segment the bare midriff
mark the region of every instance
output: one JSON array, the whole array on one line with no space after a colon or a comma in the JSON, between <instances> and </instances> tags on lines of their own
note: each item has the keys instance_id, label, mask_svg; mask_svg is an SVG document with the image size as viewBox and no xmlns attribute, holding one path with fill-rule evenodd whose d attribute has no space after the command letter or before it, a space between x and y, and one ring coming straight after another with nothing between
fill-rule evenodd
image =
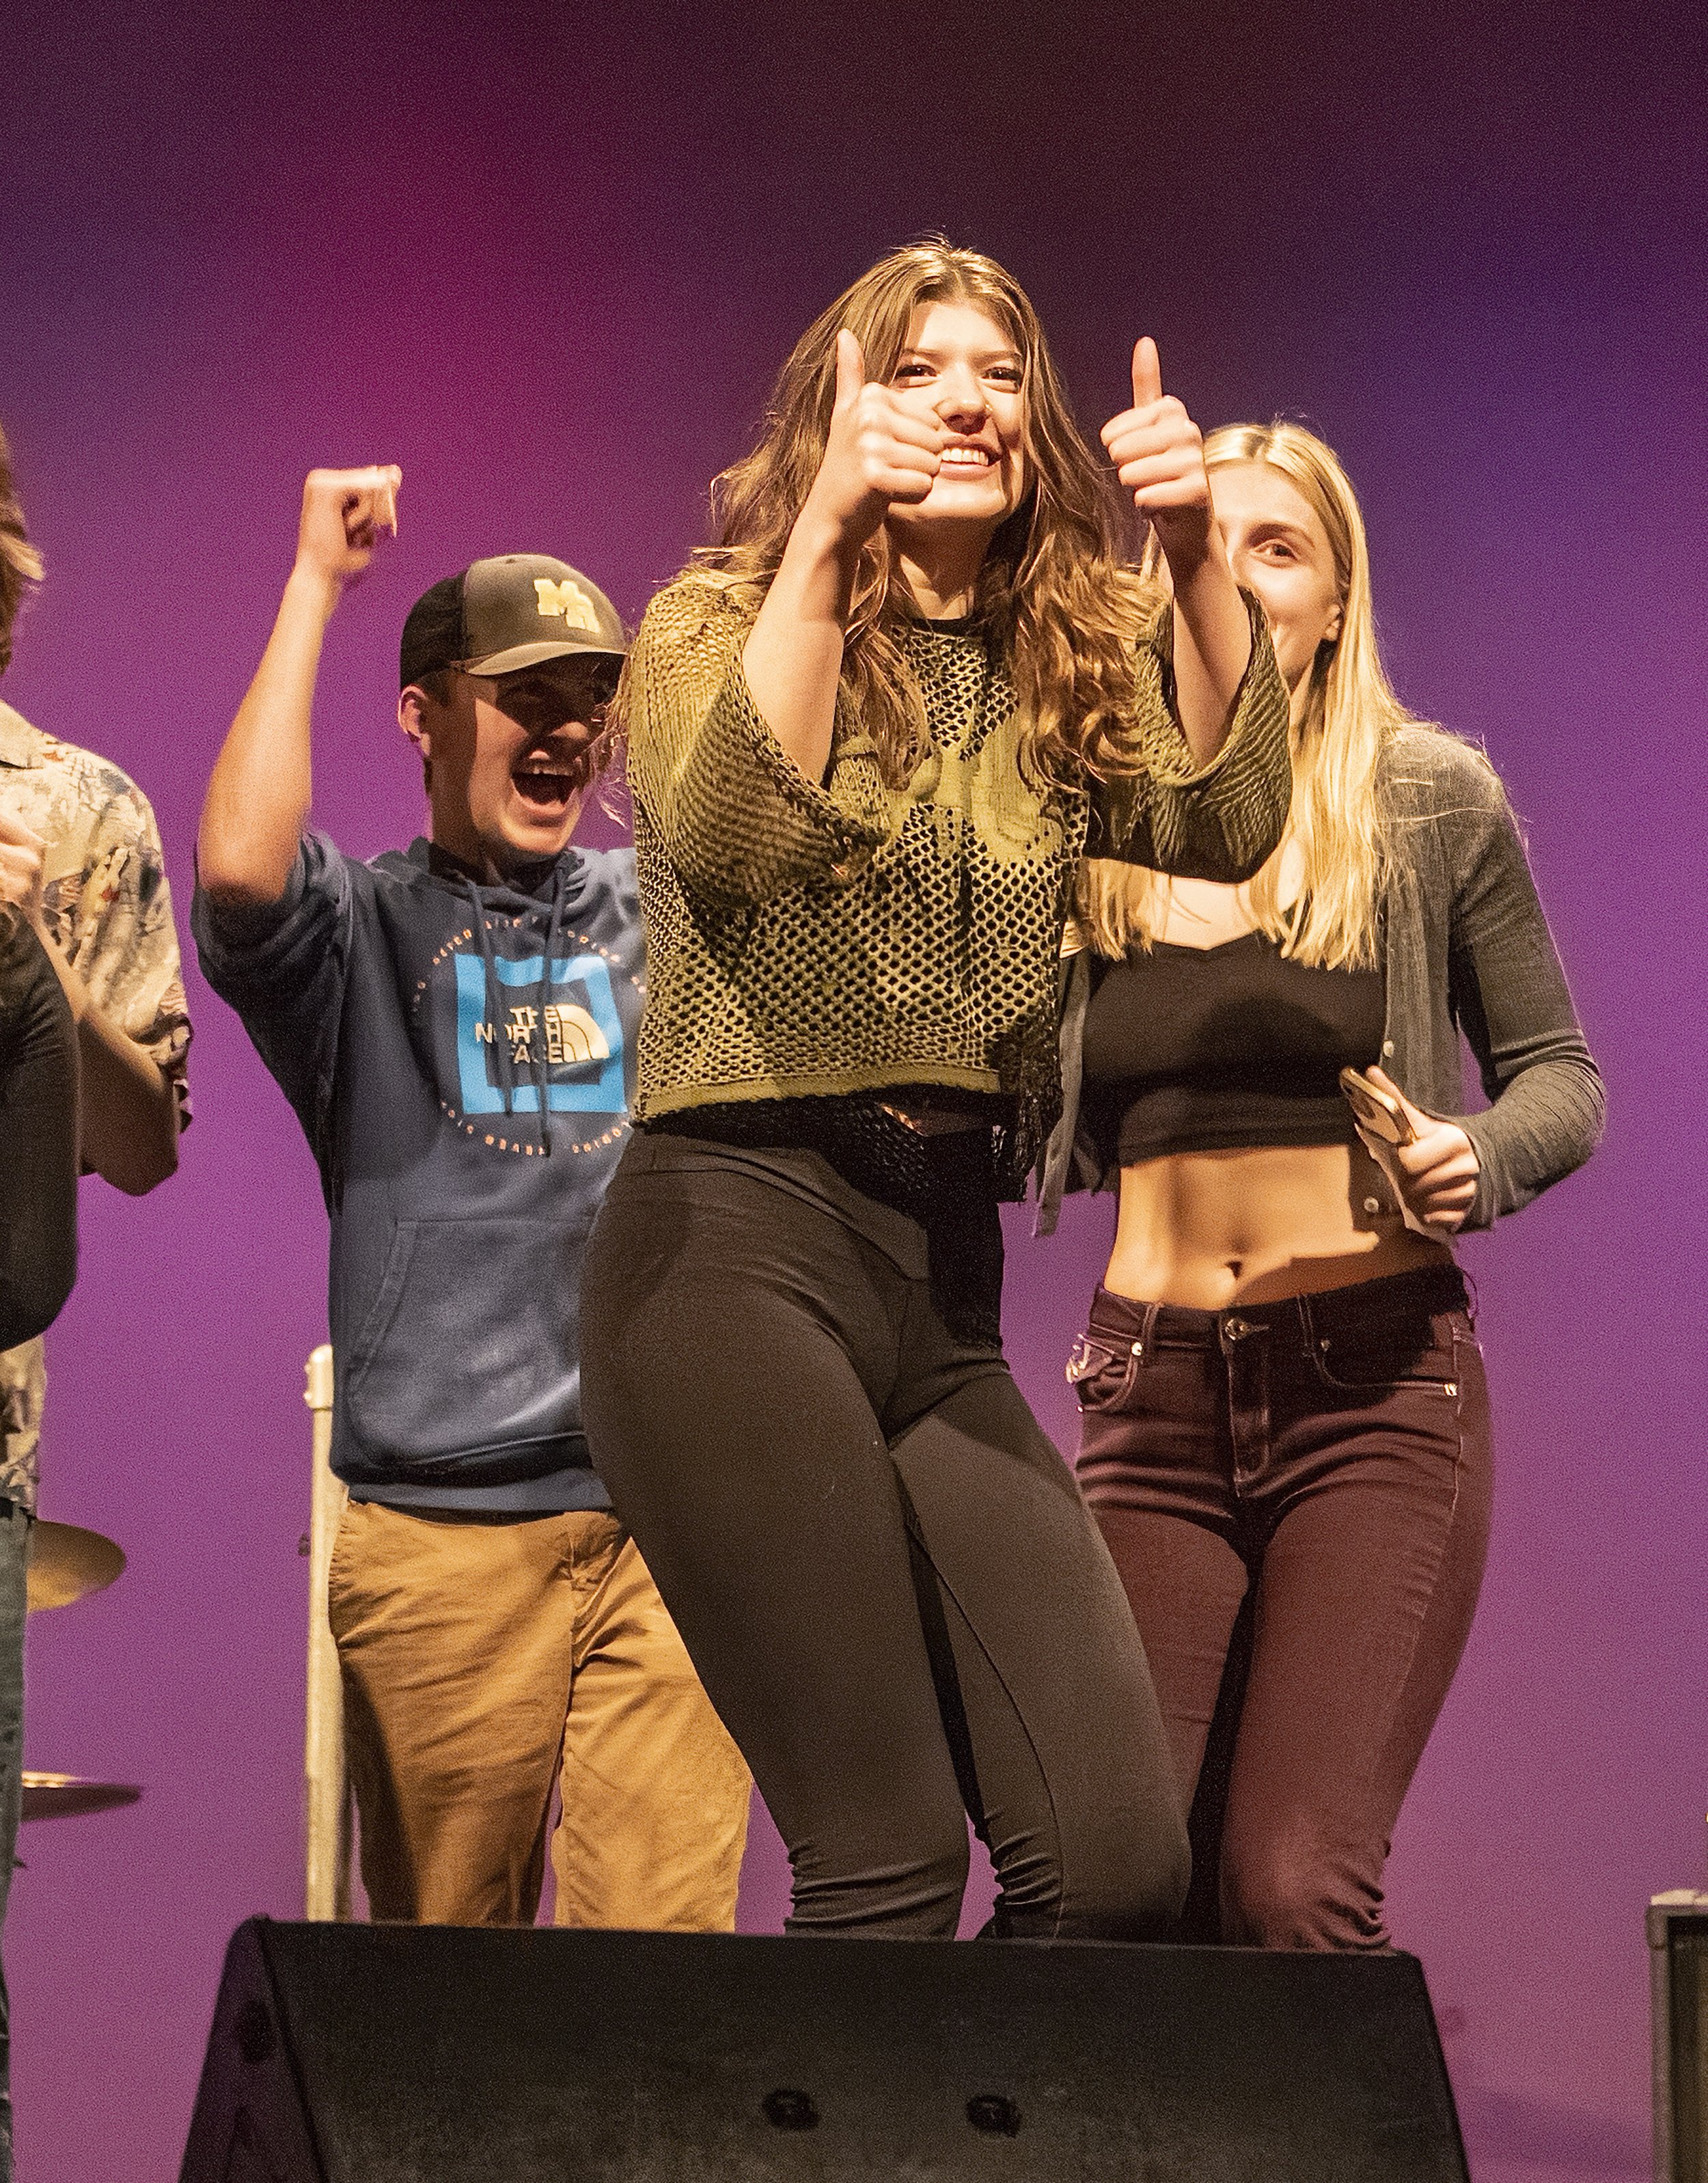
<instances>
[{"instance_id":1,"label":"bare midriff","mask_svg":"<svg viewBox=\"0 0 1708 2183\"><path fill-rule=\"evenodd\" d=\"M1166 1155L1122 1169L1116 1239L1104 1285L1129 1298L1211 1310L1280 1299L1452 1262L1450 1248L1406 1228L1376 1168L1362 1148L1342 1147L1252 1147Z\"/></svg>"}]
</instances>

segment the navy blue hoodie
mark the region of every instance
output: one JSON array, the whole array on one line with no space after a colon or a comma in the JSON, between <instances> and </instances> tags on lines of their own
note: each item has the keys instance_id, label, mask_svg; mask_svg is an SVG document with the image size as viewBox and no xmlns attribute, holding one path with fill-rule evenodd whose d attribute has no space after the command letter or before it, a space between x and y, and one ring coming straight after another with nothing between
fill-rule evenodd
<instances>
[{"instance_id":1,"label":"navy blue hoodie","mask_svg":"<svg viewBox=\"0 0 1708 2183\"><path fill-rule=\"evenodd\" d=\"M203 975L236 1012L303 1125L318 1160L331 1221L330 1308L336 1380L331 1463L355 1497L400 1506L537 1514L609 1506L580 1430L578 1322L580 1265L586 1236L624 1145L645 973L633 851L568 851L504 885L478 884L456 860L422 841L363 864L309 835L282 901L261 909L219 907L197 890L191 919Z\"/></svg>"}]
</instances>

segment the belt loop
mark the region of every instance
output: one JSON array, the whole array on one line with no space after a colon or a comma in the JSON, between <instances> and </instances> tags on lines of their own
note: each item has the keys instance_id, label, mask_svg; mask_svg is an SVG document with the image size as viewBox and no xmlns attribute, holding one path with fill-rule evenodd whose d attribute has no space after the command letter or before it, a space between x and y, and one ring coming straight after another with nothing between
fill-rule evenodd
<instances>
[{"instance_id":1,"label":"belt loop","mask_svg":"<svg viewBox=\"0 0 1708 2183\"><path fill-rule=\"evenodd\" d=\"M1162 1308L1161 1304L1154 1300L1146 1303L1144 1318L1134 1353L1142 1359L1151 1354L1153 1344L1155 1326Z\"/></svg>"},{"instance_id":2,"label":"belt loop","mask_svg":"<svg viewBox=\"0 0 1708 2183\"><path fill-rule=\"evenodd\" d=\"M1296 1299L1298 1304L1305 1351L1307 1355L1314 1353L1319 1345L1312 1308L1312 1297L1309 1292L1300 1291Z\"/></svg>"}]
</instances>

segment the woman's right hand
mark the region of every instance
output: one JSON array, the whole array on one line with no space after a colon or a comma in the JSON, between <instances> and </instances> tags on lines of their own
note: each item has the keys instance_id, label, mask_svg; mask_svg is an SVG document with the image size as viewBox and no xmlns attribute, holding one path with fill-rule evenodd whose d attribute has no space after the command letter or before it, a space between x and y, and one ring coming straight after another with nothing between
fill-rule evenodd
<instances>
[{"instance_id":1,"label":"woman's right hand","mask_svg":"<svg viewBox=\"0 0 1708 2183\"><path fill-rule=\"evenodd\" d=\"M928 497L939 470L940 453L949 436L940 423L908 407L890 388L866 380L863 356L857 337L845 328L837 336L835 395L826 448L803 511L830 525L844 553L856 554L880 527L891 505L915 506Z\"/></svg>"},{"instance_id":2,"label":"woman's right hand","mask_svg":"<svg viewBox=\"0 0 1708 2183\"><path fill-rule=\"evenodd\" d=\"M846 328L837 336L835 393L825 453L741 653L743 668L754 704L787 755L807 780L822 783L829 761L846 631L862 550L895 505L917 505L932 491L946 435L934 413L908 405L889 387L866 381L860 342Z\"/></svg>"}]
</instances>

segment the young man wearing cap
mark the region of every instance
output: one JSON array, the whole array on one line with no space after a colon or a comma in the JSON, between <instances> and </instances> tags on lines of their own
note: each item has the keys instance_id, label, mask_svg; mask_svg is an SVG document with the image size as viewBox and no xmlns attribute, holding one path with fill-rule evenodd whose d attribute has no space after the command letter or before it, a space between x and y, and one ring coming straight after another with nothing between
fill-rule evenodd
<instances>
[{"instance_id":1,"label":"young man wearing cap","mask_svg":"<svg viewBox=\"0 0 1708 2183\"><path fill-rule=\"evenodd\" d=\"M312 699L325 624L394 519L398 471L313 472L305 487L297 558L269 643L215 765L201 819L194 930L208 980L236 1010L313 1145L331 1219L330 1316L336 1377L332 1463L351 1494L331 1563L330 1614L342 1669L363 1880L375 1919L483 1924L531 1923L539 1902L548 1807L561 1774L562 1819L552 1847L561 1925L728 1930L746 1831L748 1776L590 1461L580 1416L577 1322L581 1249L621 1146L645 972L632 853L570 847L625 644L619 619L598 587L560 561L525 554L480 561L418 600L403 628L399 721L424 761L430 838L361 864L308 831Z\"/></svg>"}]
</instances>

